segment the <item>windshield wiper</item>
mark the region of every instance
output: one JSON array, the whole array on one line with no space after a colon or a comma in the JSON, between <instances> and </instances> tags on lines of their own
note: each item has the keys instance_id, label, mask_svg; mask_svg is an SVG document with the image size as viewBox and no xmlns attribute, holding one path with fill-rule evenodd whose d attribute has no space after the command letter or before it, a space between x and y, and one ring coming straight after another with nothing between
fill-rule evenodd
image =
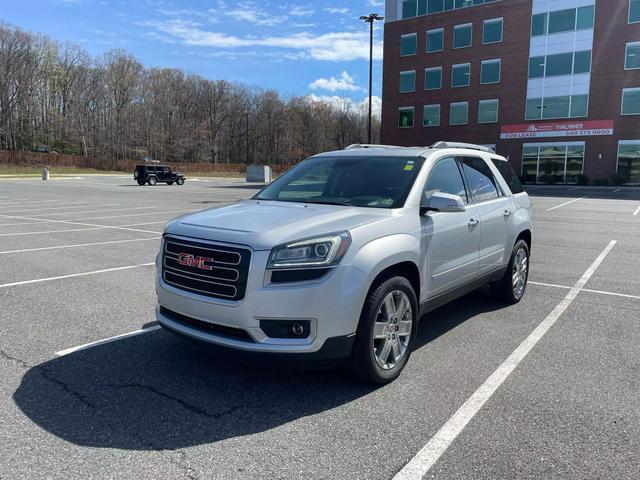
<instances>
[{"instance_id":1,"label":"windshield wiper","mask_svg":"<svg viewBox=\"0 0 640 480\"><path fill-rule=\"evenodd\" d=\"M303 203L316 204L329 205L350 206L354 206L351 204L346 202L334 201L310 201L302 200Z\"/></svg>"}]
</instances>

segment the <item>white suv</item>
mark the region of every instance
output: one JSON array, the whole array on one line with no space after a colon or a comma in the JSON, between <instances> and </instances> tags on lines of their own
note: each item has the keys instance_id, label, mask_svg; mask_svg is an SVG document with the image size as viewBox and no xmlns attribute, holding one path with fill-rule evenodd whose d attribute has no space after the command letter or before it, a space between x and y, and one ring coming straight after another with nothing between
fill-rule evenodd
<instances>
[{"instance_id":1,"label":"white suv","mask_svg":"<svg viewBox=\"0 0 640 480\"><path fill-rule=\"evenodd\" d=\"M317 155L298 164L253 197L223 208L206 210L176 218L167 224L157 264L157 319L164 328L187 337L238 350L269 354L294 362L302 358L337 362L346 359L354 372L369 382L386 383L398 377L411 353L421 315L486 284L507 301L515 304L525 295L532 237L531 202L506 159L481 146L440 142L431 147L415 148L355 145L344 150Z\"/></svg>"}]
</instances>

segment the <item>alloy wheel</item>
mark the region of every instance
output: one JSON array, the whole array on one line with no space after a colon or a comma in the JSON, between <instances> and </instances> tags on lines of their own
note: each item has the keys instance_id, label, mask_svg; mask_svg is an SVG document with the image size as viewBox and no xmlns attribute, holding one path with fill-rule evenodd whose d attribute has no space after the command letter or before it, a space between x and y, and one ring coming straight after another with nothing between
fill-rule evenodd
<instances>
[{"instance_id":1,"label":"alloy wheel","mask_svg":"<svg viewBox=\"0 0 640 480\"><path fill-rule=\"evenodd\" d=\"M379 367L385 370L390 370L399 365L407 353L412 330L413 314L410 300L407 294L400 290L394 290L387 295L379 308L373 330L373 353Z\"/></svg>"},{"instance_id":2,"label":"alloy wheel","mask_svg":"<svg viewBox=\"0 0 640 480\"><path fill-rule=\"evenodd\" d=\"M520 248L516 253L513 264L512 275L512 281L513 293L516 299L519 299L523 296L526 285L528 273L528 259L527 254L524 248Z\"/></svg>"}]
</instances>

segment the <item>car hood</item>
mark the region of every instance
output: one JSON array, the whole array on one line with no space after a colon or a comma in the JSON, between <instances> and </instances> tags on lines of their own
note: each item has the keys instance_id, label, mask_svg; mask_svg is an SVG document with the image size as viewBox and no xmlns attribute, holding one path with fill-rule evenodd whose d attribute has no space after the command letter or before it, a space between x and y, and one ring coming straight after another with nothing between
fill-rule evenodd
<instances>
[{"instance_id":1,"label":"car hood","mask_svg":"<svg viewBox=\"0 0 640 480\"><path fill-rule=\"evenodd\" d=\"M269 250L277 245L313 236L353 229L363 225L382 220L390 216L390 211L385 209L266 201L246 200L221 208L204 210L179 217L168 223L165 232L171 234L250 246L256 250Z\"/></svg>"}]
</instances>

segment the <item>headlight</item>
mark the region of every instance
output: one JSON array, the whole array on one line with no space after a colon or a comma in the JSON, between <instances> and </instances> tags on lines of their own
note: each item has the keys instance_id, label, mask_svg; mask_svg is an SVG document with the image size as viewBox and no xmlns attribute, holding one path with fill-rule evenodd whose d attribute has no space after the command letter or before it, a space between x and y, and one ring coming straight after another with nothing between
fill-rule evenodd
<instances>
[{"instance_id":1,"label":"headlight","mask_svg":"<svg viewBox=\"0 0 640 480\"><path fill-rule=\"evenodd\" d=\"M307 239L275 247L271 252L267 268L271 269L290 268L319 267L326 267L338 264L344 256L351 243L351 235L347 232L344 232L325 236Z\"/></svg>"}]
</instances>

